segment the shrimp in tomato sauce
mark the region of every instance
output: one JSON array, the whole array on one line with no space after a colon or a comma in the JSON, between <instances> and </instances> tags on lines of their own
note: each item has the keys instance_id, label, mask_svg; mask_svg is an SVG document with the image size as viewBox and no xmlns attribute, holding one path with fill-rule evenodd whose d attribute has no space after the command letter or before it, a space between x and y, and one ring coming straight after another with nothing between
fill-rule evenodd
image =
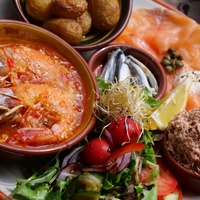
<instances>
[{"instance_id":1,"label":"shrimp in tomato sauce","mask_svg":"<svg viewBox=\"0 0 200 200\"><path fill-rule=\"evenodd\" d=\"M0 142L5 143L11 143L17 145L24 145L33 146L46 145L68 141L76 132L81 124L84 110L84 106L86 102L86 92L85 87L81 78L74 66L66 59L46 47L37 46L33 44L26 44L13 43L15 44L0 45L0 131Z\"/></svg>"}]
</instances>

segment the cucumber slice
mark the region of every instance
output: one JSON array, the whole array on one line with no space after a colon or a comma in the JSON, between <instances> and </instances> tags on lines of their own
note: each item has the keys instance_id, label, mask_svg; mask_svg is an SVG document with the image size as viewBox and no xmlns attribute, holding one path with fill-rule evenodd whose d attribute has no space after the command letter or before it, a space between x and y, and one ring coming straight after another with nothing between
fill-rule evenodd
<instances>
[{"instance_id":1,"label":"cucumber slice","mask_svg":"<svg viewBox=\"0 0 200 200\"><path fill-rule=\"evenodd\" d=\"M180 196L181 195L177 194L172 193L167 195L164 197L164 200L179 200Z\"/></svg>"}]
</instances>

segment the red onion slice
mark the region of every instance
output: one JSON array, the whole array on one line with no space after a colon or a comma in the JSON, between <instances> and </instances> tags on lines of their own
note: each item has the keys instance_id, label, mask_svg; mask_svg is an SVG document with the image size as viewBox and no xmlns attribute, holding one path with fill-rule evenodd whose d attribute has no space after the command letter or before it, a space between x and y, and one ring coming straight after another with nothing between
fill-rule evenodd
<instances>
[{"instance_id":1,"label":"red onion slice","mask_svg":"<svg viewBox=\"0 0 200 200\"><path fill-rule=\"evenodd\" d=\"M125 169L129 164L132 158L132 152L129 152L120 156L115 160L113 162L107 163L106 168L108 170L112 173L115 174L113 173L118 173Z\"/></svg>"},{"instance_id":2,"label":"red onion slice","mask_svg":"<svg viewBox=\"0 0 200 200\"><path fill-rule=\"evenodd\" d=\"M109 171L114 174L117 172L119 167L123 161L124 157L124 155L122 155L118 157L114 162L115 163Z\"/></svg>"},{"instance_id":3,"label":"red onion slice","mask_svg":"<svg viewBox=\"0 0 200 200\"><path fill-rule=\"evenodd\" d=\"M104 131L104 133L111 146L111 150L114 150L115 148L115 147L111 133L105 128Z\"/></svg>"},{"instance_id":4,"label":"red onion slice","mask_svg":"<svg viewBox=\"0 0 200 200\"><path fill-rule=\"evenodd\" d=\"M66 156L64 158L62 162L61 168L62 167L63 168L69 164L69 162L69 161L73 156L73 158L71 161L70 162L72 163L72 160L73 160L73 162L75 157L77 157L78 156L77 153L78 151L78 154L80 149L83 149L84 146L81 146L77 148ZM74 155L75 153L75 156Z\"/></svg>"},{"instance_id":5,"label":"red onion slice","mask_svg":"<svg viewBox=\"0 0 200 200\"><path fill-rule=\"evenodd\" d=\"M116 173L118 173L125 169L129 164L132 158L132 152L129 152L125 154L124 155L123 159L120 165L117 169Z\"/></svg>"},{"instance_id":6,"label":"red onion slice","mask_svg":"<svg viewBox=\"0 0 200 200\"><path fill-rule=\"evenodd\" d=\"M123 160L123 156L125 155L122 155L120 156L112 162L106 164L107 171L108 170L110 170L118 167L122 161Z\"/></svg>"},{"instance_id":7,"label":"red onion slice","mask_svg":"<svg viewBox=\"0 0 200 200\"><path fill-rule=\"evenodd\" d=\"M81 146L81 147L77 149L74 153L69 159L68 164L76 163L81 161L82 160L82 156L80 154L84 149L85 146Z\"/></svg>"},{"instance_id":8,"label":"red onion slice","mask_svg":"<svg viewBox=\"0 0 200 200\"><path fill-rule=\"evenodd\" d=\"M59 173L58 174L56 179L59 180L64 180L68 177L75 177L81 174L82 173L81 171L83 167L83 165L79 163L72 163L74 164L70 164L61 169Z\"/></svg>"}]
</instances>

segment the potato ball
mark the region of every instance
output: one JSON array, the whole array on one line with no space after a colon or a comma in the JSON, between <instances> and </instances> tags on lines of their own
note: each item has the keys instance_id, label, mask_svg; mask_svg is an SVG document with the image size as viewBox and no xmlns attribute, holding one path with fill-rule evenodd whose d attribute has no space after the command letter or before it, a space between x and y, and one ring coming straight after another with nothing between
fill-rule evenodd
<instances>
[{"instance_id":1,"label":"potato ball","mask_svg":"<svg viewBox=\"0 0 200 200\"><path fill-rule=\"evenodd\" d=\"M81 26L83 30L83 35L85 35L90 31L92 24L92 20L91 16L88 11L87 9L81 16L77 18L77 21Z\"/></svg>"},{"instance_id":2,"label":"potato ball","mask_svg":"<svg viewBox=\"0 0 200 200\"><path fill-rule=\"evenodd\" d=\"M52 5L54 14L58 17L64 18L68 18L75 19L80 16L87 10L88 6L88 4L86 0L52 0Z\"/></svg>"},{"instance_id":3,"label":"potato ball","mask_svg":"<svg viewBox=\"0 0 200 200\"><path fill-rule=\"evenodd\" d=\"M108 31L114 28L118 22L120 17L120 5L118 0L88 0L88 8L90 15L91 13L92 21L93 21L92 23L95 28L104 31Z\"/></svg>"},{"instance_id":4,"label":"potato ball","mask_svg":"<svg viewBox=\"0 0 200 200\"><path fill-rule=\"evenodd\" d=\"M25 3L27 13L31 18L38 21L43 22L49 19L53 16L53 11L52 13L51 6L52 0L26 0L26 5Z\"/></svg>"},{"instance_id":5,"label":"potato ball","mask_svg":"<svg viewBox=\"0 0 200 200\"><path fill-rule=\"evenodd\" d=\"M44 28L54 33L59 36L67 42L72 45L76 45L80 43L82 39L82 28L80 24L75 20L71 19L59 18L53 18L55 19L51 19L43 23L43 28Z\"/></svg>"}]
</instances>

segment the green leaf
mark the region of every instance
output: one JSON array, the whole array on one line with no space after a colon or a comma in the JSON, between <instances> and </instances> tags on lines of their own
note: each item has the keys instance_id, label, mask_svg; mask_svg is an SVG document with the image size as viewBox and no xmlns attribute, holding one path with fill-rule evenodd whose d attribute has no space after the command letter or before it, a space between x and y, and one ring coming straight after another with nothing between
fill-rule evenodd
<instances>
[{"instance_id":1,"label":"green leaf","mask_svg":"<svg viewBox=\"0 0 200 200\"><path fill-rule=\"evenodd\" d=\"M157 186L155 185L149 190L144 190L143 192L144 198L143 196L142 200L153 200L157 199Z\"/></svg>"},{"instance_id":2,"label":"green leaf","mask_svg":"<svg viewBox=\"0 0 200 200\"><path fill-rule=\"evenodd\" d=\"M130 172L129 168L127 168L125 169L119 173L117 174L112 174L109 172L106 173L103 184L103 188L106 190L109 190L113 188L118 184L122 185L126 184L126 182L130 181Z\"/></svg>"},{"instance_id":3,"label":"green leaf","mask_svg":"<svg viewBox=\"0 0 200 200\"><path fill-rule=\"evenodd\" d=\"M155 184L148 188L143 188L145 187L141 184L139 184L135 186L136 192L138 199L147 200L156 200L157 198L157 185Z\"/></svg>"},{"instance_id":4,"label":"green leaf","mask_svg":"<svg viewBox=\"0 0 200 200\"><path fill-rule=\"evenodd\" d=\"M49 200L47 199L58 200L62 200L62 198L67 186L67 182L65 181L59 180L53 188L47 195L46 199Z\"/></svg>"},{"instance_id":5,"label":"green leaf","mask_svg":"<svg viewBox=\"0 0 200 200\"><path fill-rule=\"evenodd\" d=\"M35 189L34 190L29 187L28 185L23 185L22 187L18 187L17 190L14 195L15 195L17 199L21 199L21 197L23 197L29 200L45 200L48 192L49 192L49 188L50 189L48 184L45 184L38 187Z\"/></svg>"},{"instance_id":6,"label":"green leaf","mask_svg":"<svg viewBox=\"0 0 200 200\"><path fill-rule=\"evenodd\" d=\"M59 170L60 170L59 165L59 159L57 156L56 161L56 163L52 166L47 169L44 170L46 171L36 173L29 178L27 179L15 179L17 180L17 184L16 188L12 191L11 196L16 196L21 198L18 199L24 198L32 200L45 200L48 193L50 193L53 188L53 186L51 185L55 179Z\"/></svg>"},{"instance_id":7,"label":"green leaf","mask_svg":"<svg viewBox=\"0 0 200 200\"><path fill-rule=\"evenodd\" d=\"M96 77L96 79L100 93L101 94L112 84L105 81L105 80L99 77Z\"/></svg>"},{"instance_id":8,"label":"green leaf","mask_svg":"<svg viewBox=\"0 0 200 200\"><path fill-rule=\"evenodd\" d=\"M155 109L156 108L161 104L161 100L160 99L156 99L153 97L149 95L149 92L147 88L144 88L143 93L143 97L146 103L151 106L151 108Z\"/></svg>"}]
</instances>

